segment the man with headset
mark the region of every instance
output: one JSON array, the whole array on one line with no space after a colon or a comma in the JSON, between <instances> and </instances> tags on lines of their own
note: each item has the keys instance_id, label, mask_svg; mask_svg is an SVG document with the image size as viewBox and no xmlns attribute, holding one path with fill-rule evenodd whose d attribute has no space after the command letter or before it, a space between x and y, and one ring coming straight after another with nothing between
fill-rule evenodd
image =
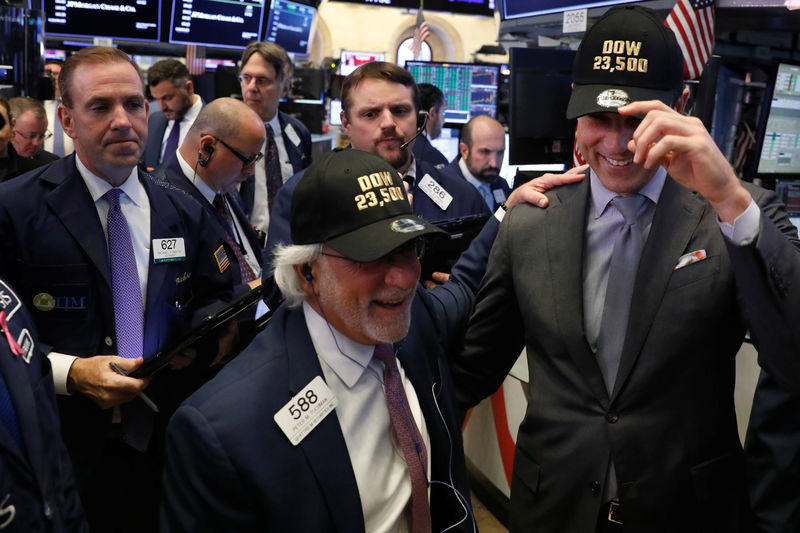
<instances>
[{"instance_id":1,"label":"man with headset","mask_svg":"<svg viewBox=\"0 0 800 533\"><path fill-rule=\"evenodd\" d=\"M276 253L276 279L289 304L279 309L262 335L178 409L168 428L161 523L163 531L415 531L473 531L460 430L455 412L454 391L445 354L457 345L472 306L473 292L456 272L453 281L432 291L421 290L419 256L427 239L443 232L412 213L400 176L386 161L360 150L335 150L314 161L294 192L290 223L294 245L281 246Z\"/></svg>"}]
</instances>

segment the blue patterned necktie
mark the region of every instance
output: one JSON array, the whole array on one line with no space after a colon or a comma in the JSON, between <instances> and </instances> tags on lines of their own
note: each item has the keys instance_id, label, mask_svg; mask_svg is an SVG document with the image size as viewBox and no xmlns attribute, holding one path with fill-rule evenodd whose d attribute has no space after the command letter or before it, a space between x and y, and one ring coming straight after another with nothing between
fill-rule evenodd
<instances>
[{"instance_id":1,"label":"blue patterned necktie","mask_svg":"<svg viewBox=\"0 0 800 533\"><path fill-rule=\"evenodd\" d=\"M412 518L410 530L414 533L431 532L431 521L428 497L428 485L426 477L427 461L427 454L424 443L409 409L407 397L400 377L393 346L387 343L375 346L374 357L384 364L384 385L387 403L391 421L404 456L412 486L411 501Z\"/></svg>"},{"instance_id":2,"label":"blue patterned necktie","mask_svg":"<svg viewBox=\"0 0 800 533\"><path fill-rule=\"evenodd\" d=\"M177 117L174 120L173 126L167 139L163 156L161 162L167 161L175 152L177 150L180 132L180 124L184 117Z\"/></svg>"},{"instance_id":3,"label":"blue patterned necktie","mask_svg":"<svg viewBox=\"0 0 800 533\"><path fill-rule=\"evenodd\" d=\"M278 191L283 184L283 180L281 170L278 152L272 128L269 123L265 125L267 136L265 155L264 159L266 180L268 207L270 211Z\"/></svg>"},{"instance_id":4,"label":"blue patterned necktie","mask_svg":"<svg viewBox=\"0 0 800 533\"><path fill-rule=\"evenodd\" d=\"M143 351L143 304L135 256L128 224L120 205L121 189L115 188L110 190L104 195L109 205L107 224L116 333L118 353L121 357L134 358L142 357Z\"/></svg>"},{"instance_id":5,"label":"blue patterned necktie","mask_svg":"<svg viewBox=\"0 0 800 533\"><path fill-rule=\"evenodd\" d=\"M490 210L493 210L494 204L494 200L490 184L486 183L481 183L478 189L481 193Z\"/></svg>"}]
</instances>

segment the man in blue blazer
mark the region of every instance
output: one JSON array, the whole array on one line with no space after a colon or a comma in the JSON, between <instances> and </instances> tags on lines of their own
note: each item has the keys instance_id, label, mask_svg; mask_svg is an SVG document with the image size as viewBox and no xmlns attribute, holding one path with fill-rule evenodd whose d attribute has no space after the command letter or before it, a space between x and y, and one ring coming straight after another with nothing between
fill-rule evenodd
<instances>
[{"instance_id":1,"label":"man in blue blazer","mask_svg":"<svg viewBox=\"0 0 800 533\"><path fill-rule=\"evenodd\" d=\"M510 193L510 188L507 181L499 175L505 150L505 133L501 124L491 117L484 115L480 115L470 120L463 128L459 145L460 156L441 171L446 174L464 179L476 188L482 196L489 209L493 212L507 199Z\"/></svg>"},{"instance_id":2,"label":"man in blue blazer","mask_svg":"<svg viewBox=\"0 0 800 533\"><path fill-rule=\"evenodd\" d=\"M236 187L244 181L262 157L261 150L265 137L264 126L259 117L243 103L232 98L220 98L205 106L187 134L186 138L177 152L156 175L194 198L216 222L220 239L229 246L229 259L236 262L236 268L232 269L235 287L260 278L262 257L261 245L255 232L241 206Z\"/></svg>"},{"instance_id":3,"label":"man in blue blazer","mask_svg":"<svg viewBox=\"0 0 800 533\"><path fill-rule=\"evenodd\" d=\"M51 367L38 342L35 326L21 300L8 283L0 278L0 324L3 330L0 336L0 401L5 406L0 421L0 529L13 532L60 533L88 531L81 506L70 461L60 434L60 425L53 387Z\"/></svg>"},{"instance_id":4,"label":"man in blue blazer","mask_svg":"<svg viewBox=\"0 0 800 533\"><path fill-rule=\"evenodd\" d=\"M445 107L444 95L439 88L431 84L417 83L420 94L420 109L427 111L427 119L425 123L425 131L415 139L412 150L414 158L418 161L424 161L435 168L440 170L449 164L446 157L429 142L439 137L445 121L444 115Z\"/></svg>"},{"instance_id":5,"label":"man in blue blazer","mask_svg":"<svg viewBox=\"0 0 800 533\"><path fill-rule=\"evenodd\" d=\"M157 103L160 109L148 116L148 137L141 159L147 169L157 169L169 159L180 144L205 103L195 92L189 71L183 63L175 59L164 59L155 63L148 69L147 76L150 93ZM169 143L171 134L174 136L174 144Z\"/></svg>"},{"instance_id":6,"label":"man in blue blazer","mask_svg":"<svg viewBox=\"0 0 800 533\"><path fill-rule=\"evenodd\" d=\"M168 428L161 531L358 531L401 528L410 531L473 531L463 452L446 352L455 348L472 303L470 286L454 281L433 294L418 289L420 267L417 255L424 239L442 232L412 214L399 175L379 157L355 150L336 150L315 161L295 192L291 224L295 244L278 251L276 278L290 305L279 310L264 332L241 354L178 409ZM386 367L397 369L394 354L402 369L401 386L407 399L399 410L393 412ZM409 456L399 450L405 441L395 435L394 423L402 423L414 437ZM387 348L390 363L372 356L377 344ZM296 433L293 419L307 420L307 431ZM371 201L373 194L384 202Z\"/></svg>"},{"instance_id":7,"label":"man in blue blazer","mask_svg":"<svg viewBox=\"0 0 800 533\"><path fill-rule=\"evenodd\" d=\"M146 131L147 106L139 73L126 54L113 48L87 47L68 59L59 75L64 105L59 110L65 131L75 140L76 153L0 187L0 273L15 285L25 305L29 305L43 345L48 347L60 409L64 437L76 471L78 486L90 526L99 531L152 531L157 511L160 439L169 412L194 388L192 367L181 371L163 370L150 381L117 374L109 365L113 361L126 373L179 340L188 328L231 297L230 261L207 213L189 196L136 170ZM144 388L162 411L155 413L138 397ZM209 346L194 365L217 356L216 346ZM136 505L119 505L119 501L136 501Z\"/></svg>"},{"instance_id":8,"label":"man in blue blazer","mask_svg":"<svg viewBox=\"0 0 800 533\"><path fill-rule=\"evenodd\" d=\"M283 183L296 173L307 167L311 161L311 136L309 130L300 121L278 110L280 99L287 95L291 85L293 66L290 58L282 47L269 41L251 43L242 53L240 78L243 100L262 120L267 130L267 139L262 149L264 161L255 167L255 171L241 186L240 193L245 211L264 242L268 228L272 201ZM275 175L267 177L268 171Z\"/></svg>"},{"instance_id":9,"label":"man in blue blazer","mask_svg":"<svg viewBox=\"0 0 800 533\"><path fill-rule=\"evenodd\" d=\"M526 414L518 432L511 486L510 531L751 532L753 527L734 406L735 357L748 328L756 341L760 363L785 387L800 390L800 288L800 242L775 194L739 181L699 119L682 115L688 94L683 85L683 57L674 35L656 13L639 5L611 9L585 33L573 67L574 85L566 116L578 119L576 140L592 171L587 181L552 190L547 211L518 206L508 211L494 245L461 355L453 360L458 399L465 409L496 390L525 346L531 379ZM625 69L601 68L605 63Z\"/></svg>"}]
</instances>

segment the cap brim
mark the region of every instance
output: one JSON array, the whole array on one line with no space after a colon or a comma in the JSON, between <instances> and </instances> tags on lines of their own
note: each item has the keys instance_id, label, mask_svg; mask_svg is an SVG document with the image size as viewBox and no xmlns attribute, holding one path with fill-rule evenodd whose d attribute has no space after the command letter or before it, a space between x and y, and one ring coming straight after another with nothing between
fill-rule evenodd
<instances>
[{"instance_id":1,"label":"cap brim","mask_svg":"<svg viewBox=\"0 0 800 533\"><path fill-rule=\"evenodd\" d=\"M618 107L635 101L654 100L659 100L671 107L674 103L673 91L634 87L612 86L607 85L589 84L585 85L574 85L566 113L567 119L572 119L593 113L616 112ZM601 95L613 95L613 97L602 98Z\"/></svg>"},{"instance_id":2,"label":"cap brim","mask_svg":"<svg viewBox=\"0 0 800 533\"><path fill-rule=\"evenodd\" d=\"M348 258L360 262L367 262L377 260L414 239L425 236L447 235L446 232L416 216L405 214L375 222L329 240L324 243Z\"/></svg>"}]
</instances>

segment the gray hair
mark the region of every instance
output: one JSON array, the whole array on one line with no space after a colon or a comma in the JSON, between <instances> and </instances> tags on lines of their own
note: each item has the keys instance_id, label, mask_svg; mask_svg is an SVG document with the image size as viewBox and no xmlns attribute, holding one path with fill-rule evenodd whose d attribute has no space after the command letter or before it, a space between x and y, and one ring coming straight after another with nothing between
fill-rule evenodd
<instances>
[{"instance_id":1,"label":"gray hair","mask_svg":"<svg viewBox=\"0 0 800 533\"><path fill-rule=\"evenodd\" d=\"M323 244L297 245L286 245L282 244L275 247L273 263L275 281L285 299L286 305L290 308L299 307L305 300L307 296L293 266L309 263L320 256Z\"/></svg>"}]
</instances>

